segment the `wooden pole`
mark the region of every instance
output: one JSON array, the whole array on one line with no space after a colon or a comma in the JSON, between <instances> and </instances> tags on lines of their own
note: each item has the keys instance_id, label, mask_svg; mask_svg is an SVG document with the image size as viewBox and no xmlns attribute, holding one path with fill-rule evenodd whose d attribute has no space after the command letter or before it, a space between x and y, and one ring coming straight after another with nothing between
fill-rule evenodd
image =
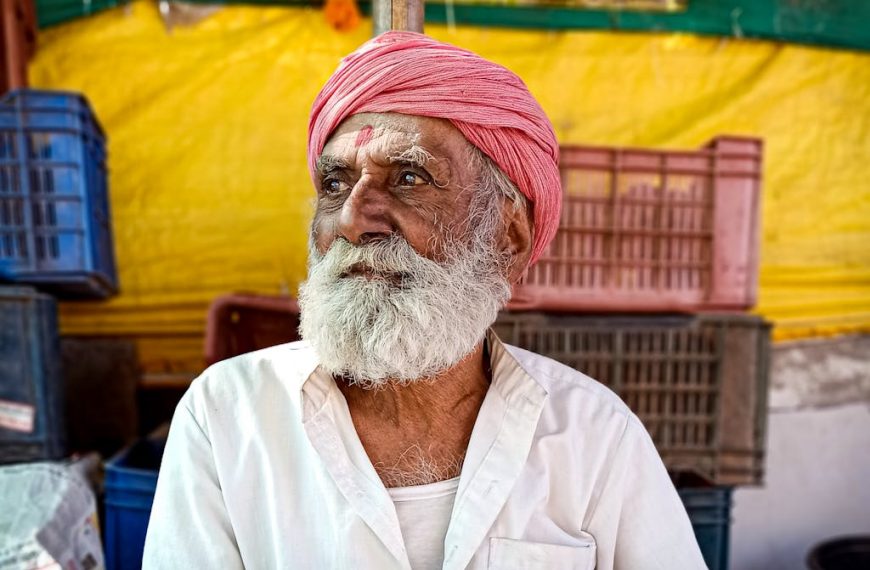
<instances>
[{"instance_id":1,"label":"wooden pole","mask_svg":"<svg viewBox=\"0 0 870 570\"><path fill-rule=\"evenodd\" d=\"M390 30L402 30L422 33L424 20L424 0L373 0L373 24L375 36Z\"/></svg>"},{"instance_id":2,"label":"wooden pole","mask_svg":"<svg viewBox=\"0 0 870 570\"><path fill-rule=\"evenodd\" d=\"M35 49L35 16L33 12L32 0L0 0L0 94L6 91L27 86L27 61Z\"/></svg>"}]
</instances>

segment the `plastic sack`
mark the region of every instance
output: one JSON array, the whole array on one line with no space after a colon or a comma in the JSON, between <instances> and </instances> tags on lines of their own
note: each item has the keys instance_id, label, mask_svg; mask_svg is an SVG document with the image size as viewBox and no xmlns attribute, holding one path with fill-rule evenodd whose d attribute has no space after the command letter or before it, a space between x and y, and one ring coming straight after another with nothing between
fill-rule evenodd
<instances>
[{"instance_id":1,"label":"plastic sack","mask_svg":"<svg viewBox=\"0 0 870 570\"><path fill-rule=\"evenodd\" d=\"M105 568L100 538L96 501L92 490L77 468L51 463L34 463L0 467L0 570L91 570Z\"/></svg>"}]
</instances>

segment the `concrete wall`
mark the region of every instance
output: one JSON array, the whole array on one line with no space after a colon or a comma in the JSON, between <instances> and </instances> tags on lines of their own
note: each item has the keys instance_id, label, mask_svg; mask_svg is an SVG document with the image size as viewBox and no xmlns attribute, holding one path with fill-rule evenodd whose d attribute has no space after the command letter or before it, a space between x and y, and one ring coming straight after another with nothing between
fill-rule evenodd
<instances>
[{"instance_id":1,"label":"concrete wall","mask_svg":"<svg viewBox=\"0 0 870 570\"><path fill-rule=\"evenodd\" d=\"M804 568L808 551L817 543L835 536L861 534L870 535L870 336L859 336L779 345L775 349L772 361L766 485L760 488L741 488L734 493L730 564L731 570L798 570Z\"/></svg>"}]
</instances>

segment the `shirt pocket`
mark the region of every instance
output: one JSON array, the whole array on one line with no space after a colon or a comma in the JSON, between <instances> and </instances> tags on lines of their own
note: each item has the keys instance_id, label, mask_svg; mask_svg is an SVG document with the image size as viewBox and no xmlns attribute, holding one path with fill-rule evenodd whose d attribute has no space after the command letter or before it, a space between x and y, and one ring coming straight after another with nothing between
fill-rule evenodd
<instances>
[{"instance_id":1,"label":"shirt pocket","mask_svg":"<svg viewBox=\"0 0 870 570\"><path fill-rule=\"evenodd\" d=\"M493 570L594 570L596 562L596 544L592 538L584 538L580 544L568 546L525 541L495 537L490 539L490 552L488 569Z\"/></svg>"}]
</instances>

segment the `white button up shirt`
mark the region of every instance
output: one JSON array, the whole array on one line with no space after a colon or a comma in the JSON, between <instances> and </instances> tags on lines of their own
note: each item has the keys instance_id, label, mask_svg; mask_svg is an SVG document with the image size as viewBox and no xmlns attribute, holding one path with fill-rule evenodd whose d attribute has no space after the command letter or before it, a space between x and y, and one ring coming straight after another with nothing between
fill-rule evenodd
<instances>
[{"instance_id":1,"label":"white button up shirt","mask_svg":"<svg viewBox=\"0 0 870 570\"><path fill-rule=\"evenodd\" d=\"M392 499L376 473L354 429L346 402L331 376L320 370L313 349L304 341L266 349L216 364L195 380L176 410L162 463L145 548L143 569L307 569L362 570L411 569ZM644 426L616 395L599 383L555 361L503 344L489 333L492 382L474 426L444 544L444 569L669 569L706 569L684 508Z\"/></svg>"}]
</instances>

